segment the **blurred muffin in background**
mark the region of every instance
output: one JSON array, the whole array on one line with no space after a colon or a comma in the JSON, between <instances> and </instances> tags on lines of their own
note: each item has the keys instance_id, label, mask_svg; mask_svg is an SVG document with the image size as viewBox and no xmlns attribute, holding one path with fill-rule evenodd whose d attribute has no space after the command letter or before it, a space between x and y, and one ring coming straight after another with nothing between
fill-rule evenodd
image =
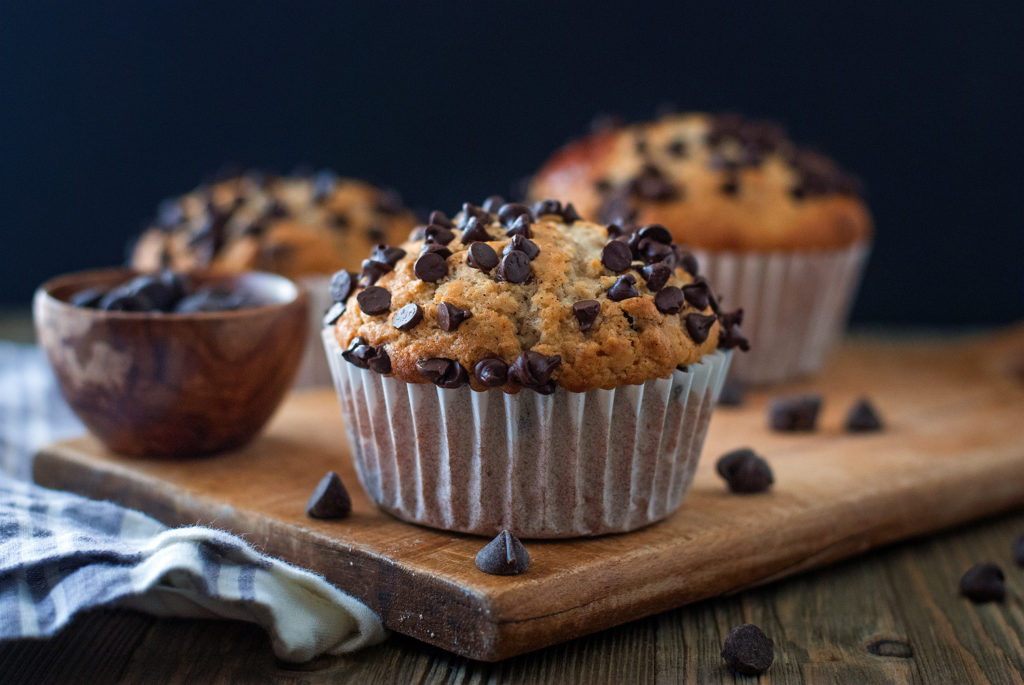
<instances>
[{"instance_id":1,"label":"blurred muffin in background","mask_svg":"<svg viewBox=\"0 0 1024 685\"><path fill-rule=\"evenodd\" d=\"M536 174L529 188L530 198L561 197L572 202L583 217L627 227L655 223L666 225L675 240L697 255L702 273L715 285L726 303L744 304L743 330L756 342L750 354L735 361L732 373L740 379L757 383L785 381L818 371L843 330L870 246L873 229L872 218L860 194L860 182L826 157L790 141L779 125L734 114L669 114L650 122L610 126L572 142L555 153Z\"/></svg>"}]
</instances>

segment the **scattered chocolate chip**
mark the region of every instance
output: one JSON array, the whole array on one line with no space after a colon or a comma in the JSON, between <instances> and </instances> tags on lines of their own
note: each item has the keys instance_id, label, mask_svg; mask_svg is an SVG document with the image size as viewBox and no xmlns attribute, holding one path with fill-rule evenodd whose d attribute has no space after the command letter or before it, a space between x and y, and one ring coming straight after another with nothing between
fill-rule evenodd
<instances>
[{"instance_id":1,"label":"scattered chocolate chip","mask_svg":"<svg viewBox=\"0 0 1024 685\"><path fill-rule=\"evenodd\" d=\"M446 245L452 242L455 237L455 233L447 227L435 224L430 224L424 229L423 238L427 244L433 244Z\"/></svg>"},{"instance_id":2,"label":"scattered chocolate chip","mask_svg":"<svg viewBox=\"0 0 1024 685\"><path fill-rule=\"evenodd\" d=\"M672 286L667 286L658 291L655 295L654 300L655 305L659 312L669 315L674 315L680 312L684 303L684 297L683 292L678 287ZM691 338L693 334L691 330Z\"/></svg>"},{"instance_id":3,"label":"scattered chocolate chip","mask_svg":"<svg viewBox=\"0 0 1024 685\"><path fill-rule=\"evenodd\" d=\"M640 272L645 279L647 288L652 292L656 293L664 287L673 273L673 269L665 263L655 263L641 268Z\"/></svg>"},{"instance_id":4,"label":"scattered chocolate chip","mask_svg":"<svg viewBox=\"0 0 1024 685\"><path fill-rule=\"evenodd\" d=\"M994 563L979 563L971 567L963 576L960 581L960 590L961 594L976 603L992 601L1002 601L1005 597L1005 578L1002 569Z\"/></svg>"},{"instance_id":5,"label":"scattered chocolate chip","mask_svg":"<svg viewBox=\"0 0 1024 685\"><path fill-rule=\"evenodd\" d=\"M672 241L671 233L663 225L657 224L650 224L642 227L635 232L640 240L648 239L664 245L671 245Z\"/></svg>"},{"instance_id":6,"label":"scattered chocolate chip","mask_svg":"<svg viewBox=\"0 0 1024 685\"><path fill-rule=\"evenodd\" d=\"M361 276L363 284L369 286L375 285L380 278L385 274L391 271L392 267L385 263L376 261L371 259L364 259L361 264L362 270Z\"/></svg>"},{"instance_id":7,"label":"scattered chocolate chip","mask_svg":"<svg viewBox=\"0 0 1024 685\"><path fill-rule=\"evenodd\" d=\"M692 340L697 344L701 344L707 340L712 326L717 321L717 317L713 315L707 315L696 313L686 314L684 321L686 329Z\"/></svg>"},{"instance_id":8,"label":"scattered chocolate chip","mask_svg":"<svg viewBox=\"0 0 1024 685\"><path fill-rule=\"evenodd\" d=\"M451 389L459 388L468 382L468 375L464 368L456 361L444 358L418 359L416 366L420 374L429 381L442 388Z\"/></svg>"},{"instance_id":9,"label":"scattered chocolate chip","mask_svg":"<svg viewBox=\"0 0 1024 685\"><path fill-rule=\"evenodd\" d=\"M628 192L639 199L660 202L672 200L680 196L681 192L666 178L658 167L649 163L644 165L638 175L631 180L628 186Z\"/></svg>"},{"instance_id":10,"label":"scattered chocolate chip","mask_svg":"<svg viewBox=\"0 0 1024 685\"><path fill-rule=\"evenodd\" d=\"M868 644L866 648L868 652L876 656L900 658L908 659L913 657L914 652L912 646L907 642L902 640L886 639L879 639Z\"/></svg>"},{"instance_id":11,"label":"scattered chocolate chip","mask_svg":"<svg viewBox=\"0 0 1024 685\"><path fill-rule=\"evenodd\" d=\"M462 206L462 214L458 228L465 228L471 218L476 218L481 223L485 225L489 224L492 219L491 214L482 208L465 202Z\"/></svg>"},{"instance_id":12,"label":"scattered chocolate chip","mask_svg":"<svg viewBox=\"0 0 1024 685\"><path fill-rule=\"evenodd\" d=\"M503 250L503 254L507 254L514 250L523 251L532 262L540 253L539 247L532 241L520 235L515 235L505 246Z\"/></svg>"},{"instance_id":13,"label":"scattered chocolate chip","mask_svg":"<svg viewBox=\"0 0 1024 685\"><path fill-rule=\"evenodd\" d=\"M193 313L229 311L252 305L246 302L246 298L240 294L214 288L205 288L181 299L174 307L174 313Z\"/></svg>"},{"instance_id":14,"label":"scattered chocolate chip","mask_svg":"<svg viewBox=\"0 0 1024 685\"><path fill-rule=\"evenodd\" d=\"M345 313L346 309L345 303L341 302L334 302L325 313L322 320L323 326L331 326Z\"/></svg>"},{"instance_id":15,"label":"scattered chocolate chip","mask_svg":"<svg viewBox=\"0 0 1024 685\"><path fill-rule=\"evenodd\" d=\"M561 215L564 223L571 224L581 220L581 218L576 209L572 203L567 203L563 208Z\"/></svg>"},{"instance_id":16,"label":"scattered chocolate chip","mask_svg":"<svg viewBox=\"0 0 1024 685\"><path fill-rule=\"evenodd\" d=\"M487 358L478 362L474 368L474 375L481 384L490 387L496 387L504 385L507 381L508 373L508 365L499 359L493 358Z\"/></svg>"},{"instance_id":17,"label":"scattered chocolate chip","mask_svg":"<svg viewBox=\"0 0 1024 685\"><path fill-rule=\"evenodd\" d=\"M401 259L407 254L405 250L399 247L390 246L383 244L378 244L372 248L370 259L386 264L393 268L397 263Z\"/></svg>"},{"instance_id":18,"label":"scattered chocolate chip","mask_svg":"<svg viewBox=\"0 0 1024 685\"><path fill-rule=\"evenodd\" d=\"M1015 562L1019 566L1024 567L1024 535L1021 535L1014 541L1012 551Z\"/></svg>"},{"instance_id":19,"label":"scattered chocolate chip","mask_svg":"<svg viewBox=\"0 0 1024 685\"><path fill-rule=\"evenodd\" d=\"M498 270L498 274L506 281L512 283L521 283L527 280L531 271L529 256L525 252L513 249L505 253L501 260Z\"/></svg>"},{"instance_id":20,"label":"scattered chocolate chip","mask_svg":"<svg viewBox=\"0 0 1024 685\"><path fill-rule=\"evenodd\" d=\"M445 213L439 210L433 210L430 214L428 220L428 224L432 224L451 229L454 228L454 224Z\"/></svg>"},{"instance_id":21,"label":"scattered chocolate chip","mask_svg":"<svg viewBox=\"0 0 1024 685\"><path fill-rule=\"evenodd\" d=\"M745 402L747 391L747 387L745 383L735 378L727 377L722 387L720 394L718 404L725 406L740 406Z\"/></svg>"},{"instance_id":22,"label":"scattered chocolate chip","mask_svg":"<svg viewBox=\"0 0 1024 685\"><path fill-rule=\"evenodd\" d=\"M876 411L873 406L867 398L859 398L847 415L845 422L845 429L849 432L868 432L879 431L883 429L883 425Z\"/></svg>"},{"instance_id":23,"label":"scattered chocolate chip","mask_svg":"<svg viewBox=\"0 0 1024 685\"><path fill-rule=\"evenodd\" d=\"M498 210L497 215L499 220L502 225L507 227L519 217L524 215L531 216L530 208L524 204L518 203L509 203L504 205Z\"/></svg>"},{"instance_id":24,"label":"scattered chocolate chip","mask_svg":"<svg viewBox=\"0 0 1024 685\"><path fill-rule=\"evenodd\" d=\"M335 273L331 279L330 288L330 293L334 302L343 302L347 300L351 293L355 285L356 276L346 270L342 270Z\"/></svg>"},{"instance_id":25,"label":"scattered chocolate chip","mask_svg":"<svg viewBox=\"0 0 1024 685\"><path fill-rule=\"evenodd\" d=\"M578 322L580 331L587 331L591 329L596 319L600 312L601 306L599 302L592 300L582 300L573 304L573 313Z\"/></svg>"},{"instance_id":26,"label":"scattered chocolate chip","mask_svg":"<svg viewBox=\"0 0 1024 685\"><path fill-rule=\"evenodd\" d=\"M474 242L468 247L467 264L484 272L488 272L498 265L499 261L498 256L494 249L484 242Z\"/></svg>"},{"instance_id":27,"label":"scattered chocolate chip","mask_svg":"<svg viewBox=\"0 0 1024 685\"><path fill-rule=\"evenodd\" d=\"M376 315L384 313L389 310L391 302L391 294L387 289L377 286L370 286L359 292L356 299L362 311L367 314L372 315Z\"/></svg>"},{"instance_id":28,"label":"scattered chocolate chip","mask_svg":"<svg viewBox=\"0 0 1024 685\"><path fill-rule=\"evenodd\" d=\"M732 629L728 634L723 645L722 656L726 663L733 671L745 675L759 675L765 672L772 664L774 659L774 643L761 629L752 624L743 624Z\"/></svg>"},{"instance_id":29,"label":"scattered chocolate chip","mask_svg":"<svg viewBox=\"0 0 1024 685\"><path fill-rule=\"evenodd\" d=\"M512 236L519 235L525 238L531 238L533 234L531 227L532 220L529 214L522 214L514 219L506 231L506 236Z\"/></svg>"},{"instance_id":30,"label":"scattered chocolate chip","mask_svg":"<svg viewBox=\"0 0 1024 685\"><path fill-rule=\"evenodd\" d=\"M682 286L682 293L688 303L697 309L702 311L709 306L710 294L710 289L706 282L696 282Z\"/></svg>"},{"instance_id":31,"label":"scattered chocolate chip","mask_svg":"<svg viewBox=\"0 0 1024 685\"><path fill-rule=\"evenodd\" d=\"M477 241L481 241L486 242L492 239L487 230L487 222L474 216L469 218L465 224L461 238L462 244L468 244Z\"/></svg>"},{"instance_id":32,"label":"scattered chocolate chip","mask_svg":"<svg viewBox=\"0 0 1024 685\"><path fill-rule=\"evenodd\" d=\"M773 430L784 431L815 431L817 418L822 402L822 397L818 395L803 395L797 396L776 398L772 401L769 411L769 425Z\"/></svg>"},{"instance_id":33,"label":"scattered chocolate chip","mask_svg":"<svg viewBox=\"0 0 1024 685\"><path fill-rule=\"evenodd\" d=\"M679 249L676 253L676 264L692 276L697 276L699 269L698 263L695 257L690 253Z\"/></svg>"},{"instance_id":34,"label":"scattered chocolate chip","mask_svg":"<svg viewBox=\"0 0 1024 685\"><path fill-rule=\"evenodd\" d=\"M306 515L312 518L325 519L339 519L347 517L351 512L352 508L350 496L337 473L330 471L322 478L306 504Z\"/></svg>"},{"instance_id":35,"label":"scattered chocolate chip","mask_svg":"<svg viewBox=\"0 0 1024 685\"><path fill-rule=\"evenodd\" d=\"M664 244L648 239L643 239L638 243L637 255L647 264L674 261L675 257L675 252L671 245Z\"/></svg>"},{"instance_id":36,"label":"scattered chocolate chip","mask_svg":"<svg viewBox=\"0 0 1024 685\"><path fill-rule=\"evenodd\" d=\"M541 217L545 215L556 215L561 216L562 208L561 204L559 201L551 199L547 199L538 202L533 205L532 210L533 215L539 219Z\"/></svg>"},{"instance_id":37,"label":"scattered chocolate chip","mask_svg":"<svg viewBox=\"0 0 1024 685\"><path fill-rule=\"evenodd\" d=\"M359 368L367 369L371 368L371 361L378 357L383 349L368 344L362 337L355 337L351 342L348 348L342 352L342 358ZM386 366L390 369L390 360L385 353L384 355L387 359ZM381 362L376 365L381 366L385 362Z\"/></svg>"},{"instance_id":38,"label":"scattered chocolate chip","mask_svg":"<svg viewBox=\"0 0 1024 685\"><path fill-rule=\"evenodd\" d=\"M410 331L422 321L423 313L421 307L414 303L408 303L399 309L394 315L392 321L392 325L397 329L404 332Z\"/></svg>"},{"instance_id":39,"label":"scattered chocolate chip","mask_svg":"<svg viewBox=\"0 0 1024 685\"><path fill-rule=\"evenodd\" d=\"M460 326L463 321L472 316L471 311L461 309L448 302L441 302L437 308L437 318L438 324L442 331L449 332L454 332Z\"/></svg>"},{"instance_id":40,"label":"scattered chocolate chip","mask_svg":"<svg viewBox=\"0 0 1024 685\"><path fill-rule=\"evenodd\" d=\"M739 327L743 318L743 308L730 312L723 312L718 314L720 325L720 332L718 344L719 349L733 349L737 347L743 351L749 351L750 347L749 341L741 334ZM709 295L709 303L714 311L718 311L718 305L713 295Z\"/></svg>"},{"instance_id":41,"label":"scattered chocolate chip","mask_svg":"<svg viewBox=\"0 0 1024 685\"><path fill-rule=\"evenodd\" d=\"M525 388L534 390L541 394L552 394L555 390L555 383L549 376L562 364L560 355L548 356L531 350L521 353L512 364L509 370L509 378Z\"/></svg>"},{"instance_id":42,"label":"scattered chocolate chip","mask_svg":"<svg viewBox=\"0 0 1024 685\"><path fill-rule=\"evenodd\" d=\"M626 235L627 231L623 227L618 224L614 223L610 223L606 228L607 236L612 239L618 238Z\"/></svg>"},{"instance_id":43,"label":"scattered chocolate chip","mask_svg":"<svg viewBox=\"0 0 1024 685\"><path fill-rule=\"evenodd\" d=\"M445 244L431 243L425 243L422 247L420 255L429 252L435 253L442 257L445 260L452 255L452 251Z\"/></svg>"},{"instance_id":44,"label":"scattered chocolate chip","mask_svg":"<svg viewBox=\"0 0 1024 685\"><path fill-rule=\"evenodd\" d=\"M420 255L414 264L414 272L418 278L426 282L436 282L445 277L448 273L448 268L445 257L438 253L428 251Z\"/></svg>"},{"instance_id":45,"label":"scattered chocolate chip","mask_svg":"<svg viewBox=\"0 0 1024 685\"><path fill-rule=\"evenodd\" d=\"M530 565L530 557L527 551L518 538L512 535L508 530L504 530L477 553L475 560L476 566L480 571L494 575L518 575L526 572Z\"/></svg>"},{"instance_id":46,"label":"scattered chocolate chip","mask_svg":"<svg viewBox=\"0 0 1024 685\"><path fill-rule=\"evenodd\" d=\"M604 266L613 272L620 273L629 269L632 262L632 253L629 246L625 243L619 240L610 240L602 249L601 261Z\"/></svg>"},{"instance_id":47,"label":"scattered chocolate chip","mask_svg":"<svg viewBox=\"0 0 1024 685\"><path fill-rule=\"evenodd\" d=\"M688 151L686 142L682 139L675 139L666 146L666 151L672 156L681 158L686 156Z\"/></svg>"},{"instance_id":48,"label":"scattered chocolate chip","mask_svg":"<svg viewBox=\"0 0 1024 685\"><path fill-rule=\"evenodd\" d=\"M492 195L485 200L482 205L483 210L489 213L496 213L501 207L505 205L505 199L497 195Z\"/></svg>"},{"instance_id":49,"label":"scattered chocolate chip","mask_svg":"<svg viewBox=\"0 0 1024 685\"><path fill-rule=\"evenodd\" d=\"M97 288L88 288L72 295L68 300L68 304L79 307L93 308L98 306L107 291Z\"/></svg>"},{"instance_id":50,"label":"scattered chocolate chip","mask_svg":"<svg viewBox=\"0 0 1024 685\"><path fill-rule=\"evenodd\" d=\"M768 463L749 448L741 448L729 452L721 456L716 463L716 469L720 476L725 479L730 490L735 493L758 493L767 490L773 483L773 475Z\"/></svg>"}]
</instances>

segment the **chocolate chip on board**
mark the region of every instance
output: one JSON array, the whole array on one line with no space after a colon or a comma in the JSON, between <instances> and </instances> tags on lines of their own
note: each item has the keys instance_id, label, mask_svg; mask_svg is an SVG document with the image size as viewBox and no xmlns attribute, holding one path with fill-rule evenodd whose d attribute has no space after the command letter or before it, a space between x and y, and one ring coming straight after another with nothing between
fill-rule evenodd
<instances>
[{"instance_id":1,"label":"chocolate chip on board","mask_svg":"<svg viewBox=\"0 0 1024 685\"><path fill-rule=\"evenodd\" d=\"M871 403L867 398L860 398L851 408L846 418L844 426L848 432L868 432L879 431L883 429L883 425L877 412Z\"/></svg>"},{"instance_id":2,"label":"chocolate chip on board","mask_svg":"<svg viewBox=\"0 0 1024 685\"><path fill-rule=\"evenodd\" d=\"M425 282L436 282L445 277L448 273L448 267L445 258L440 253L433 251L429 251L421 254L414 263L414 272L419 279Z\"/></svg>"},{"instance_id":3,"label":"chocolate chip on board","mask_svg":"<svg viewBox=\"0 0 1024 685\"><path fill-rule=\"evenodd\" d=\"M697 313L686 314L684 321L686 329L692 340L697 344L701 344L707 340L712 326L717 321L717 317L713 315L705 315Z\"/></svg>"},{"instance_id":4,"label":"chocolate chip on board","mask_svg":"<svg viewBox=\"0 0 1024 685\"><path fill-rule=\"evenodd\" d=\"M385 313L389 310L391 302L391 294L387 289L377 286L369 286L360 292L356 298L359 305L363 312L370 315L377 315Z\"/></svg>"},{"instance_id":5,"label":"chocolate chip on board","mask_svg":"<svg viewBox=\"0 0 1024 685\"><path fill-rule=\"evenodd\" d=\"M721 654L726 663L733 671L745 675L758 675L765 672L771 665L774 659L774 643L761 629L752 624L743 624L732 629L726 637Z\"/></svg>"},{"instance_id":6,"label":"chocolate chip on board","mask_svg":"<svg viewBox=\"0 0 1024 685\"><path fill-rule=\"evenodd\" d=\"M731 492L738 493L757 493L766 491L774 482L773 475L770 467L766 461L749 448L740 448L722 455L716 463L716 470L726 482Z\"/></svg>"},{"instance_id":7,"label":"chocolate chip on board","mask_svg":"<svg viewBox=\"0 0 1024 685\"><path fill-rule=\"evenodd\" d=\"M442 388L451 389L458 388L468 383L468 375L466 371L457 361L444 358L419 359L416 364L418 372L429 381Z\"/></svg>"},{"instance_id":8,"label":"chocolate chip on board","mask_svg":"<svg viewBox=\"0 0 1024 685\"><path fill-rule=\"evenodd\" d=\"M796 396L774 398L769 409L769 425L773 430L782 431L815 431L817 419L822 403L821 395L813 394Z\"/></svg>"},{"instance_id":9,"label":"chocolate chip on board","mask_svg":"<svg viewBox=\"0 0 1024 685\"><path fill-rule=\"evenodd\" d=\"M580 331L586 332L591 329L596 319L600 312L601 306L598 301L590 300L582 300L573 304L573 313L578 322Z\"/></svg>"},{"instance_id":10,"label":"chocolate chip on board","mask_svg":"<svg viewBox=\"0 0 1024 685\"><path fill-rule=\"evenodd\" d=\"M423 315L422 307L415 303L408 303L399 309L395 314L392 320L392 325L400 331L407 332L411 330L422 321Z\"/></svg>"},{"instance_id":11,"label":"chocolate chip on board","mask_svg":"<svg viewBox=\"0 0 1024 685\"><path fill-rule=\"evenodd\" d=\"M682 286L682 292L687 302L699 310L703 310L708 307L710 300L710 289L706 282L697 282Z\"/></svg>"},{"instance_id":12,"label":"chocolate chip on board","mask_svg":"<svg viewBox=\"0 0 1024 685\"><path fill-rule=\"evenodd\" d=\"M437 319L439 327L446 332L455 332L463 321L472 316L471 311L462 309L449 302L441 302L437 308Z\"/></svg>"},{"instance_id":13,"label":"chocolate chip on board","mask_svg":"<svg viewBox=\"0 0 1024 685\"><path fill-rule=\"evenodd\" d=\"M501 207L505 205L505 201L503 197L496 195L492 195L485 200L482 205L483 210L489 213L496 213Z\"/></svg>"},{"instance_id":14,"label":"chocolate chip on board","mask_svg":"<svg viewBox=\"0 0 1024 685\"><path fill-rule=\"evenodd\" d=\"M424 254L428 252L435 253L446 259L452 255L452 251L444 244L436 243L425 243L422 248L420 254Z\"/></svg>"},{"instance_id":15,"label":"chocolate chip on board","mask_svg":"<svg viewBox=\"0 0 1024 685\"><path fill-rule=\"evenodd\" d=\"M351 512L352 506L349 494L337 473L330 471L323 477L310 497L306 505L306 515L312 518L325 519L338 519L347 517Z\"/></svg>"},{"instance_id":16,"label":"chocolate chip on board","mask_svg":"<svg viewBox=\"0 0 1024 685\"><path fill-rule=\"evenodd\" d=\"M961 578L959 587L961 594L976 603L995 601L1002 601L1005 597L1005 577L1001 568L993 563L979 563L971 567Z\"/></svg>"},{"instance_id":17,"label":"chocolate chip on board","mask_svg":"<svg viewBox=\"0 0 1024 685\"><path fill-rule=\"evenodd\" d=\"M440 245L446 245L452 242L455 237L455 233L447 227L436 224L429 224L423 231L422 237L427 245L433 244Z\"/></svg>"},{"instance_id":18,"label":"chocolate chip on board","mask_svg":"<svg viewBox=\"0 0 1024 685\"><path fill-rule=\"evenodd\" d=\"M622 274L609 289L607 293L609 299L616 301L620 301L637 297L639 296L639 292L636 287L636 277L632 274Z\"/></svg>"},{"instance_id":19,"label":"chocolate chip on board","mask_svg":"<svg viewBox=\"0 0 1024 685\"><path fill-rule=\"evenodd\" d=\"M613 272L620 273L625 271L630 268L632 261L632 253L629 246L624 242L617 240L610 240L602 249L601 261L604 266Z\"/></svg>"},{"instance_id":20,"label":"chocolate chip on board","mask_svg":"<svg viewBox=\"0 0 1024 685\"><path fill-rule=\"evenodd\" d=\"M499 257L493 248L485 242L473 242L468 249L467 260L467 264L486 273L490 271L498 265L499 261Z\"/></svg>"},{"instance_id":21,"label":"chocolate chip on board","mask_svg":"<svg viewBox=\"0 0 1024 685\"><path fill-rule=\"evenodd\" d=\"M530 565L530 556L520 540L513 535L507 530L503 530L499 535L481 549L476 556L475 561L477 568L482 572L494 575L518 575L526 572Z\"/></svg>"}]
</instances>

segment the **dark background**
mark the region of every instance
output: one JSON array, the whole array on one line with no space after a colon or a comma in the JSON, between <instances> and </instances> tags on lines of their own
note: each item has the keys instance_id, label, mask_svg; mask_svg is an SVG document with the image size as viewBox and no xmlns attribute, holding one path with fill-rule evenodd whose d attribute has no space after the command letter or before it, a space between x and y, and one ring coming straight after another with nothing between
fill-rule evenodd
<instances>
[{"instance_id":1,"label":"dark background","mask_svg":"<svg viewBox=\"0 0 1024 685\"><path fill-rule=\"evenodd\" d=\"M877 223L877 243L855 313L857 321L908 324L986 324L1024 318L1024 173L1021 96L1024 89L1024 2L753 3L485 2L242 2L92 3L75 0L14 4L0 0L0 197L4 197L0 267L0 305L26 305L34 285L59 272L120 262L124 246L164 196L184 192L229 162L287 172L301 162L395 186L413 206L454 209L465 199L479 201L532 171L557 145L584 131L594 113L611 112L646 118L664 101L689 109L736 110L783 121L795 139L817 145L864 179Z\"/></svg>"}]
</instances>

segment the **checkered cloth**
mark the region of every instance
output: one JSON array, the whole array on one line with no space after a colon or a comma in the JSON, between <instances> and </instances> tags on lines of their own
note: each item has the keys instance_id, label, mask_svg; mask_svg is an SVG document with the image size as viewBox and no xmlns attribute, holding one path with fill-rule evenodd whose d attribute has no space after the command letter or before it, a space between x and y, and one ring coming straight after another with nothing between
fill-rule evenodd
<instances>
[{"instance_id":1,"label":"checkered cloth","mask_svg":"<svg viewBox=\"0 0 1024 685\"><path fill-rule=\"evenodd\" d=\"M47 490L0 473L0 640L53 635L79 611L100 606L130 608L162 616L238 619L257 623L269 631L276 656L286 661L304 661L323 653L339 654L381 641L385 635L378 617L366 606L314 574L257 553L240 538L221 531L198 527L170 529L142 513L64 493ZM27 475L30 456L42 443L83 430L62 401L40 352L33 348L0 343L0 463L10 474Z\"/></svg>"}]
</instances>

